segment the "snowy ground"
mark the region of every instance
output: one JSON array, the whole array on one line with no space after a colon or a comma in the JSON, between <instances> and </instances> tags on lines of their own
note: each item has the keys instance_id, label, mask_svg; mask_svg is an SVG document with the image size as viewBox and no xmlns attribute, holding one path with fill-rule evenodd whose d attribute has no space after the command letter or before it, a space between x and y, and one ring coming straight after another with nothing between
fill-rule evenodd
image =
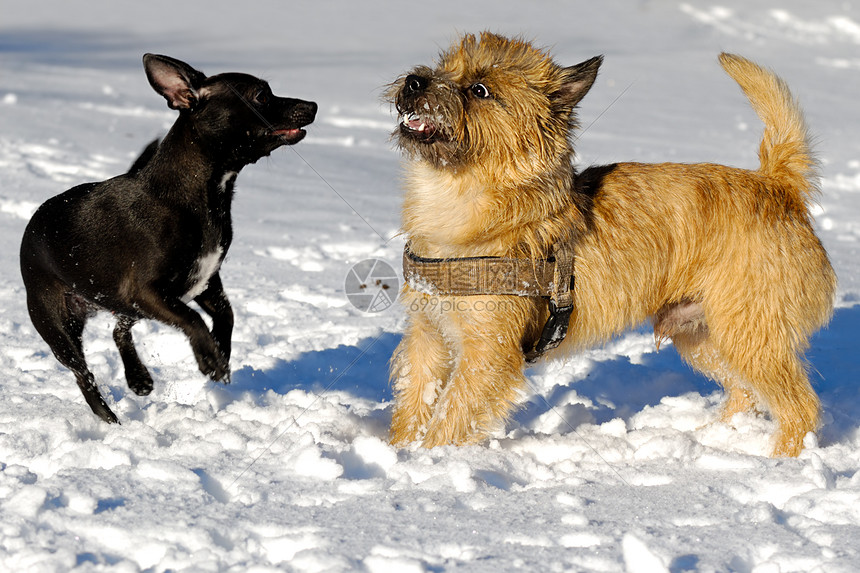
<instances>
[{"instance_id":1,"label":"snowy ground","mask_svg":"<svg viewBox=\"0 0 860 573\"><path fill-rule=\"evenodd\" d=\"M692 2L648 1L488 3L288 2L86 2L4 0L0 32L0 240L0 376L0 571L621 571L856 571L860 569L860 377L857 338L860 328L860 107L860 10L843 1ZM498 438L478 447L426 450L390 448L385 441L391 406L386 363L403 330L399 308L366 315L348 303L343 284L351 265L370 257L400 265L398 157L387 139L395 120L379 99L383 85L414 64L428 62L460 32L486 29L534 38L569 65L602 52L607 61L580 114L587 129L577 143L582 165L623 160L713 161L754 168L760 128L739 90L717 67L717 52L735 51L776 69L799 95L818 140L824 178L817 226L841 279L835 320L812 340L813 381L825 404L824 426L798 460L766 458L771 421L748 415L731 427L712 423L721 398L717 388L685 367L669 347L658 353L644 328L596 350L531 370L532 395ZM316 100L321 110L305 141L243 171L233 211L237 237L221 273L236 312L232 386L204 381L181 334L152 322L136 326L137 345L157 382L152 396L138 398L125 387L107 315L93 320L85 338L89 363L123 425L107 427L89 412L69 372L60 367L28 321L18 269L17 247L26 222L39 202L75 184L119 174L150 139L164 133L175 116L147 85L139 59L147 50L179 57L207 72L244 71L267 77L276 93Z\"/></svg>"}]
</instances>

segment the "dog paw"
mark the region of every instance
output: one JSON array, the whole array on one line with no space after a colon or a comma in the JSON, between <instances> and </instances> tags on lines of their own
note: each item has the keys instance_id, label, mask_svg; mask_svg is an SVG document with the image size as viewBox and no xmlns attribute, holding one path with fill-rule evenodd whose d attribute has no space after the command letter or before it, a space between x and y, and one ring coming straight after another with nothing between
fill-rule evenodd
<instances>
[{"instance_id":1,"label":"dog paw","mask_svg":"<svg viewBox=\"0 0 860 573\"><path fill-rule=\"evenodd\" d=\"M120 423L117 417L107 405L101 397L91 400L88 396L86 399L93 412L101 419L105 422L111 424L118 424Z\"/></svg>"},{"instance_id":2,"label":"dog paw","mask_svg":"<svg viewBox=\"0 0 860 573\"><path fill-rule=\"evenodd\" d=\"M427 448L431 448L448 445L463 446L477 444L485 440L488 436L487 432L479 430L470 424L464 425L441 423L431 423L421 442L422 447Z\"/></svg>"},{"instance_id":3,"label":"dog paw","mask_svg":"<svg viewBox=\"0 0 860 573\"><path fill-rule=\"evenodd\" d=\"M94 414L104 421L110 424L119 424L119 420L104 400L97 387L92 373L86 372L76 375L77 383L82 392L84 398Z\"/></svg>"},{"instance_id":4,"label":"dog paw","mask_svg":"<svg viewBox=\"0 0 860 573\"><path fill-rule=\"evenodd\" d=\"M153 383L151 379L148 382L140 381L129 382L128 384L130 389L138 396L147 396L152 392L153 388Z\"/></svg>"},{"instance_id":5,"label":"dog paw","mask_svg":"<svg viewBox=\"0 0 860 573\"><path fill-rule=\"evenodd\" d=\"M143 396L149 395L152 392L154 384L150 375L146 368L141 365L140 369L126 370L126 378L128 386L136 395Z\"/></svg>"},{"instance_id":6,"label":"dog paw","mask_svg":"<svg viewBox=\"0 0 860 573\"><path fill-rule=\"evenodd\" d=\"M200 372L216 382L222 382L226 384L230 382L230 374L229 361L224 355L210 336L206 342L196 345L193 348Z\"/></svg>"},{"instance_id":7,"label":"dog paw","mask_svg":"<svg viewBox=\"0 0 860 573\"><path fill-rule=\"evenodd\" d=\"M225 385L227 385L231 384L232 380L231 379L231 372L228 366L228 368L224 377L222 378L217 379L213 378L214 381L219 382Z\"/></svg>"},{"instance_id":8,"label":"dog paw","mask_svg":"<svg viewBox=\"0 0 860 573\"><path fill-rule=\"evenodd\" d=\"M419 432L413 428L406 429L395 426L391 427L389 435L389 444L395 447L403 447L419 439Z\"/></svg>"},{"instance_id":9,"label":"dog paw","mask_svg":"<svg viewBox=\"0 0 860 573\"><path fill-rule=\"evenodd\" d=\"M217 382L221 382L226 384L230 384L230 371L228 362L219 352L217 357L213 357L212 360L205 360L203 364L199 363L200 369L201 372L212 380Z\"/></svg>"}]
</instances>

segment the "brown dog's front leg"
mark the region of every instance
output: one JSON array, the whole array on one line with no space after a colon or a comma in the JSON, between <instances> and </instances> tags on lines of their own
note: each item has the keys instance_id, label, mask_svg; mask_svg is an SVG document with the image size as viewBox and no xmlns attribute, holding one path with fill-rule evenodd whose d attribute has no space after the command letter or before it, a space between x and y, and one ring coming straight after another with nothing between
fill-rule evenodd
<instances>
[{"instance_id":1,"label":"brown dog's front leg","mask_svg":"<svg viewBox=\"0 0 860 573\"><path fill-rule=\"evenodd\" d=\"M395 352L391 362L391 378L394 388L395 402L390 431L390 440L392 444L402 445L419 439L432 414L432 408L439 394L445 386L451 371L452 357L444 342L440 333L424 313L419 311L410 315L410 322L405 335ZM421 301L427 299L421 295L414 295L414 301Z\"/></svg>"},{"instance_id":2,"label":"brown dog's front leg","mask_svg":"<svg viewBox=\"0 0 860 573\"><path fill-rule=\"evenodd\" d=\"M462 445L480 442L504 424L526 385L524 373L524 358L521 348L523 333L531 307L525 299L470 297L450 300L453 312L445 314L446 337L453 350L453 368L449 380L434 403L432 416L428 423L423 445L429 447L449 444Z\"/></svg>"}]
</instances>

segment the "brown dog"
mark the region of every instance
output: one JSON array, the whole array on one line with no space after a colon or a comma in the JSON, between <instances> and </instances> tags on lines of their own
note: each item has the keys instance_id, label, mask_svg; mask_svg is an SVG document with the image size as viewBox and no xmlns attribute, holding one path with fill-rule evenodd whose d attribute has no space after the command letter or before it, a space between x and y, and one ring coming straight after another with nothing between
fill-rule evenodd
<instances>
[{"instance_id":1,"label":"brown dog","mask_svg":"<svg viewBox=\"0 0 860 573\"><path fill-rule=\"evenodd\" d=\"M721 384L728 394L722 419L762 406L779 424L772 454L794 456L802 449L804 436L818 425L819 401L809 382L802 356L811 334L830 319L836 280L826 253L813 230L808 207L816 192L816 167L801 112L784 83L773 74L740 57L722 54L719 63L740 85L765 125L757 172L710 164L616 164L574 172L571 131L576 125L574 108L595 81L601 57L566 69L524 41L483 33L479 38L469 35L442 55L434 68L419 66L396 81L387 94L403 117L395 136L407 156L402 227L416 256L439 259L494 256L543 260L561 243L572 245L574 256L573 308L566 340L557 352L572 352L603 341L651 317L658 343L669 338L687 363ZM403 292L410 323L390 365L396 398L390 437L396 445L420 439L426 447L477 442L502 425L525 388L523 350L539 336L549 314L547 300L533 296L445 296L415 281Z\"/></svg>"}]
</instances>

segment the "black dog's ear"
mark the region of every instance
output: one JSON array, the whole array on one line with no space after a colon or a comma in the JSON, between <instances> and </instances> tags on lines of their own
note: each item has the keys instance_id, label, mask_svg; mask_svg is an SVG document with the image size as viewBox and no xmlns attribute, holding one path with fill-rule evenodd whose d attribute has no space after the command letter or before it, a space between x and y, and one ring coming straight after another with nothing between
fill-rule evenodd
<instances>
[{"instance_id":1,"label":"black dog's ear","mask_svg":"<svg viewBox=\"0 0 860 573\"><path fill-rule=\"evenodd\" d=\"M197 103L199 95L198 91L207 76L182 61L166 56L146 53L143 57L143 63L149 82L154 89L166 99L171 109L190 109Z\"/></svg>"},{"instance_id":2,"label":"black dog's ear","mask_svg":"<svg viewBox=\"0 0 860 573\"><path fill-rule=\"evenodd\" d=\"M579 64L564 69L566 80L562 87L555 95L557 99L572 108L582 99L592 86L597 76L598 70L603 61L603 55L592 58Z\"/></svg>"}]
</instances>

